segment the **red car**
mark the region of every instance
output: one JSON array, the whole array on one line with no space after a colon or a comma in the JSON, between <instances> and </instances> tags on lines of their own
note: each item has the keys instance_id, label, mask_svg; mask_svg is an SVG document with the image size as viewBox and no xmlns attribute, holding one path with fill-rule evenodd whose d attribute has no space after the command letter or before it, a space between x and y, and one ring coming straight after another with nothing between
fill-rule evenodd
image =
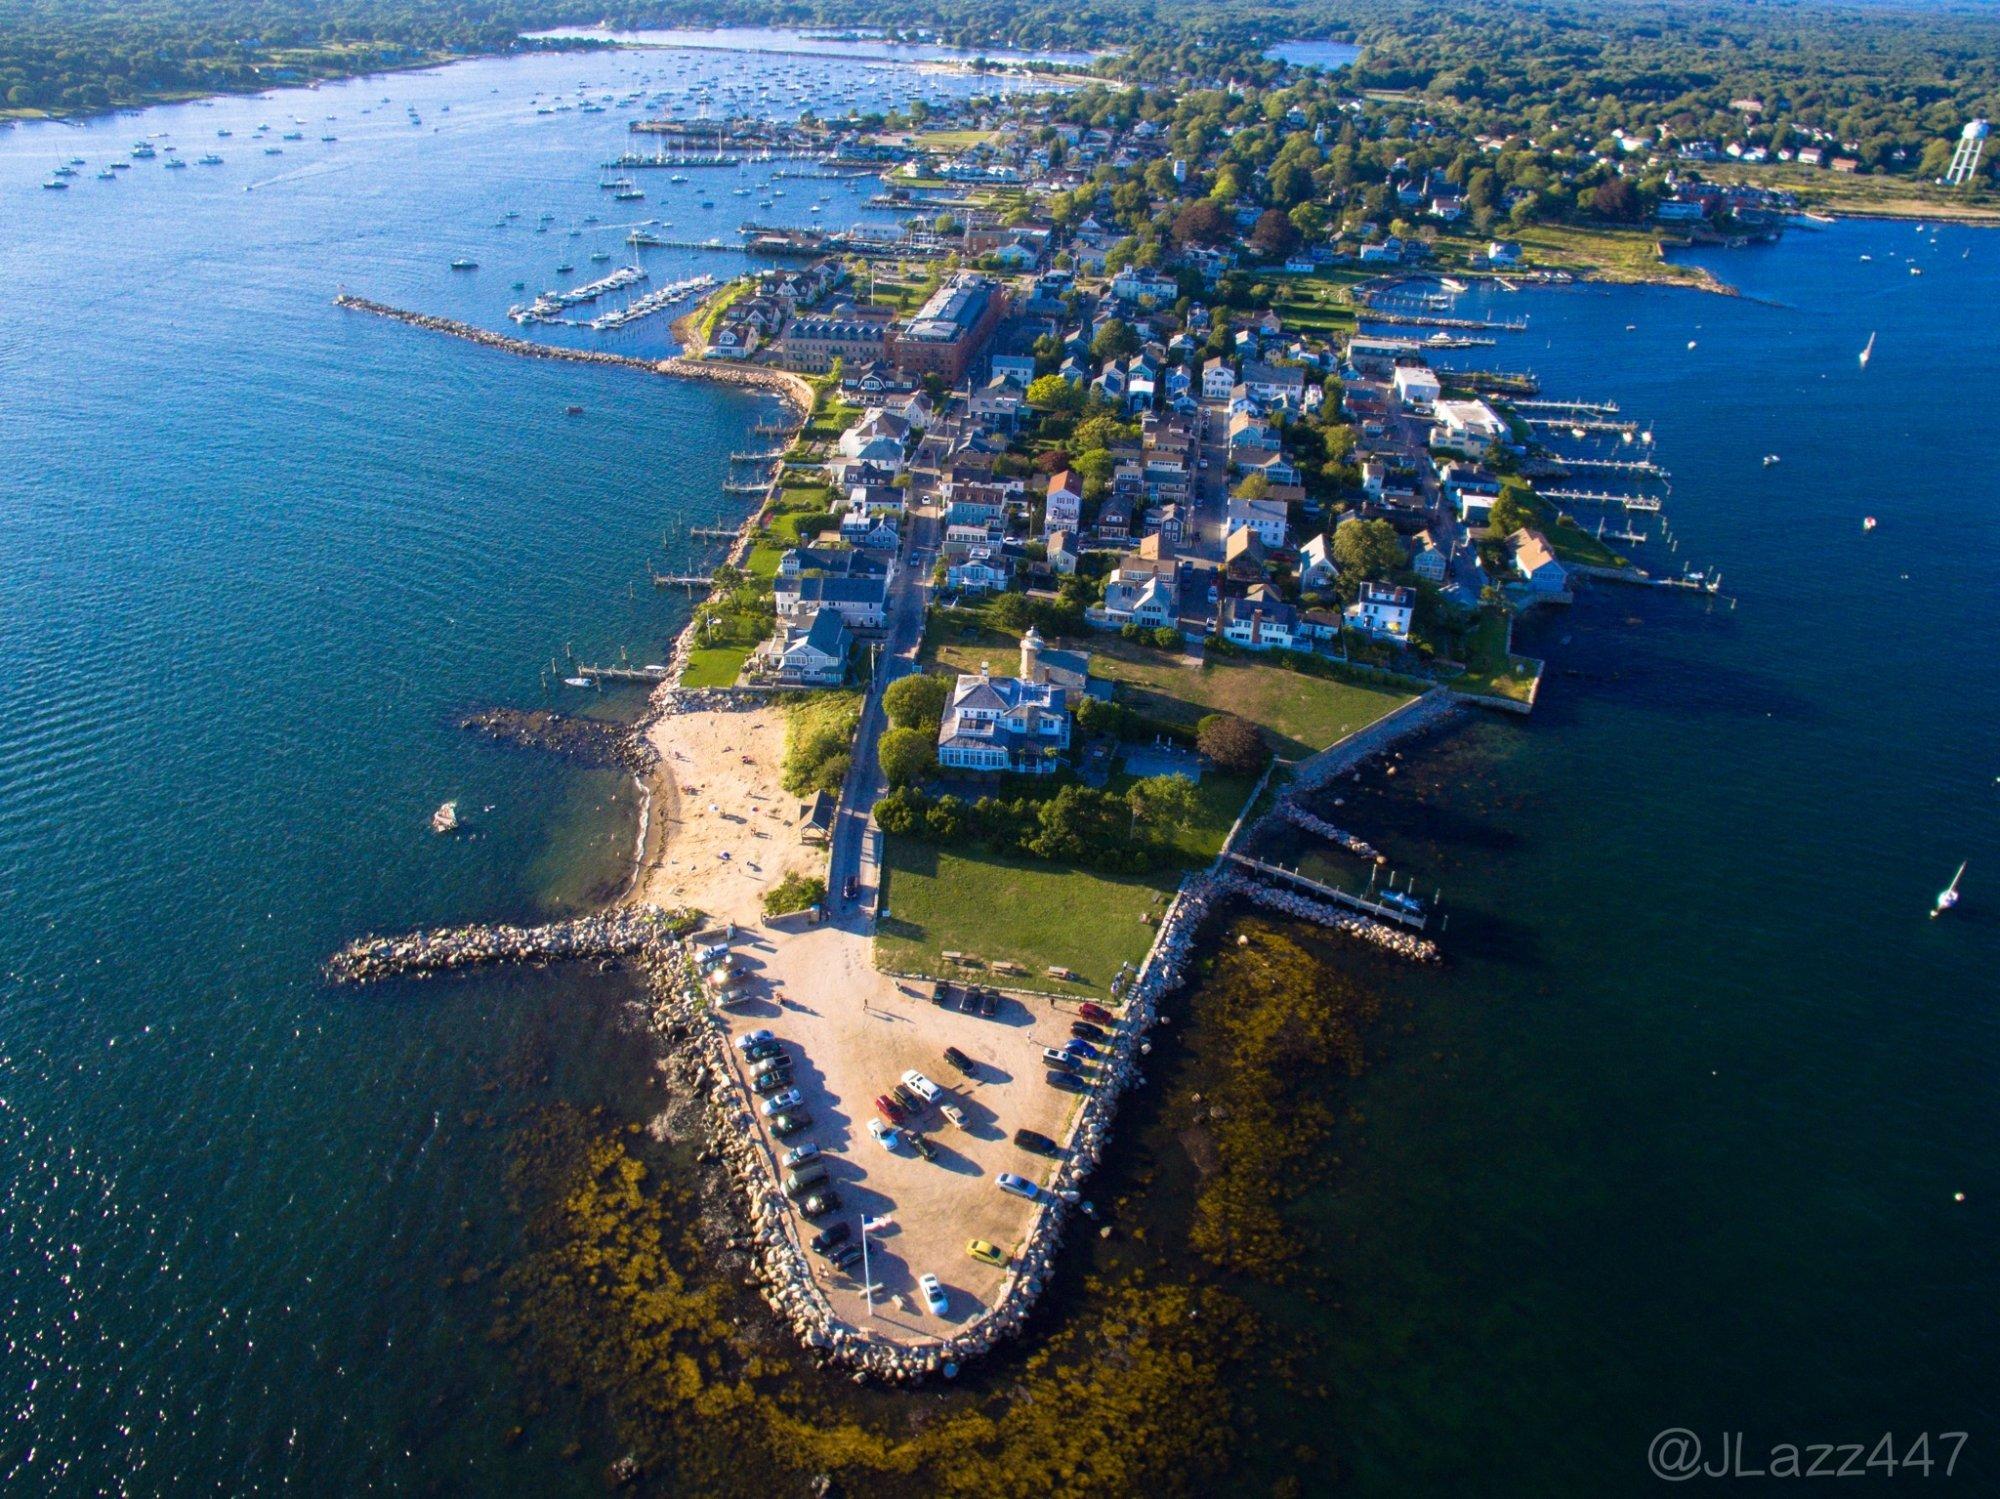
<instances>
[{"instance_id":1,"label":"red car","mask_svg":"<svg viewBox=\"0 0 2000 1499\"><path fill-rule=\"evenodd\" d=\"M1078 1008L1078 1012L1084 1019L1106 1025L1114 1023L1114 1017L1109 1011L1093 1003L1083 1001Z\"/></svg>"},{"instance_id":2,"label":"red car","mask_svg":"<svg viewBox=\"0 0 2000 1499\"><path fill-rule=\"evenodd\" d=\"M875 1101L875 1106L888 1122L893 1125L901 1125L906 1117L906 1110L889 1095L881 1095Z\"/></svg>"}]
</instances>

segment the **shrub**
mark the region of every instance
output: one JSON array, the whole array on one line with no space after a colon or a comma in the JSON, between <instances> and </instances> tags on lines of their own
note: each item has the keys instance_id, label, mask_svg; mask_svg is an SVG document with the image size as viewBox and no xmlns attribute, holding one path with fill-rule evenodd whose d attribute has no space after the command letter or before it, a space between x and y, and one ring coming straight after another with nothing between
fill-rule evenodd
<instances>
[{"instance_id":1,"label":"shrub","mask_svg":"<svg viewBox=\"0 0 2000 1499\"><path fill-rule=\"evenodd\" d=\"M937 769L934 730L911 727L895 727L883 732L878 743L878 762L891 787L897 787L919 783L929 778Z\"/></svg>"},{"instance_id":2,"label":"shrub","mask_svg":"<svg viewBox=\"0 0 2000 1499\"><path fill-rule=\"evenodd\" d=\"M901 730L928 727L934 735L941 722L953 689L951 683L942 676L919 674L900 678L885 689L882 703L889 722Z\"/></svg>"},{"instance_id":3,"label":"shrub","mask_svg":"<svg viewBox=\"0 0 2000 1499\"><path fill-rule=\"evenodd\" d=\"M790 871L764 894L762 905L766 916L775 916L800 911L825 901L827 892L824 879L797 871Z\"/></svg>"},{"instance_id":4,"label":"shrub","mask_svg":"<svg viewBox=\"0 0 2000 1499\"><path fill-rule=\"evenodd\" d=\"M1247 720L1232 714L1218 713L1203 717L1196 725L1197 745L1203 755L1219 766L1230 770L1246 771L1261 768L1267 753L1266 746L1256 727Z\"/></svg>"}]
</instances>

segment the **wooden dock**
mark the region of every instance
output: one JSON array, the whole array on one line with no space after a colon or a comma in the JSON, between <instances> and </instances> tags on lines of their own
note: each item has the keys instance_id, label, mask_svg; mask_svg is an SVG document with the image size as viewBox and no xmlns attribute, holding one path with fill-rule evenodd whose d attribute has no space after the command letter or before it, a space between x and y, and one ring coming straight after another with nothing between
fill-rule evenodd
<instances>
[{"instance_id":1,"label":"wooden dock","mask_svg":"<svg viewBox=\"0 0 2000 1499\"><path fill-rule=\"evenodd\" d=\"M1670 477L1668 471L1658 463L1650 460L1626 460L1591 458L1564 458L1557 460L1558 467L1573 471L1581 470L1627 474L1664 480Z\"/></svg>"},{"instance_id":2,"label":"wooden dock","mask_svg":"<svg viewBox=\"0 0 2000 1499\"><path fill-rule=\"evenodd\" d=\"M691 537L706 539L733 540L739 536L741 529L721 526L696 525L689 528ZM757 491L761 492L763 486L758 486Z\"/></svg>"},{"instance_id":3,"label":"wooden dock","mask_svg":"<svg viewBox=\"0 0 2000 1499\"><path fill-rule=\"evenodd\" d=\"M1517 410L1589 415L1594 416L1617 416L1620 412L1620 407L1615 401L1593 402L1585 401L1532 400L1515 402Z\"/></svg>"},{"instance_id":4,"label":"wooden dock","mask_svg":"<svg viewBox=\"0 0 2000 1499\"><path fill-rule=\"evenodd\" d=\"M1661 511L1662 505L1659 497L1634 495L1599 491L1550 488L1536 491L1543 498L1560 503L1604 504L1619 505L1630 511L1657 513Z\"/></svg>"},{"instance_id":5,"label":"wooden dock","mask_svg":"<svg viewBox=\"0 0 2000 1499\"><path fill-rule=\"evenodd\" d=\"M743 464L775 462L781 460L787 450L782 448L761 452L733 452L728 455L730 462Z\"/></svg>"},{"instance_id":6,"label":"wooden dock","mask_svg":"<svg viewBox=\"0 0 2000 1499\"><path fill-rule=\"evenodd\" d=\"M1298 871L1271 864L1244 854L1231 852L1228 859L1266 879L1281 882L1316 898L1363 912L1373 917L1420 931L1426 927L1428 918L1426 914L1368 898L1305 876Z\"/></svg>"},{"instance_id":7,"label":"wooden dock","mask_svg":"<svg viewBox=\"0 0 2000 1499\"><path fill-rule=\"evenodd\" d=\"M1521 419L1533 426L1576 430L1588 433L1605 433L1636 434L1640 426L1637 422L1600 419L1526 415Z\"/></svg>"},{"instance_id":8,"label":"wooden dock","mask_svg":"<svg viewBox=\"0 0 2000 1499\"><path fill-rule=\"evenodd\" d=\"M637 683L645 684L662 682L667 679L669 673L666 665L652 664L641 666L616 666L604 667L579 664L574 669L574 676L597 681Z\"/></svg>"}]
</instances>

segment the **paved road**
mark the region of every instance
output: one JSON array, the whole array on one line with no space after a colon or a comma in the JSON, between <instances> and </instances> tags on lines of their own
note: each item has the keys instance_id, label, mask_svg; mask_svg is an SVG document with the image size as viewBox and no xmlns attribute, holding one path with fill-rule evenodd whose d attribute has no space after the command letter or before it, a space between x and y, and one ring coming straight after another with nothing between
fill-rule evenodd
<instances>
[{"instance_id":1,"label":"paved road","mask_svg":"<svg viewBox=\"0 0 2000 1499\"><path fill-rule=\"evenodd\" d=\"M878 763L877 746L886 722L880 699L887 684L917 669L916 654L921 640L929 587L929 572L936 545L937 518L927 507L909 516L896 579L889 594L887 624L857 735L850 772L843 788L833 830L830 870L829 911L837 918L851 919L874 902L874 879L862 881L864 855L869 849L868 825L873 806L887 788ZM845 881L852 876L864 886L855 902L844 899Z\"/></svg>"}]
</instances>

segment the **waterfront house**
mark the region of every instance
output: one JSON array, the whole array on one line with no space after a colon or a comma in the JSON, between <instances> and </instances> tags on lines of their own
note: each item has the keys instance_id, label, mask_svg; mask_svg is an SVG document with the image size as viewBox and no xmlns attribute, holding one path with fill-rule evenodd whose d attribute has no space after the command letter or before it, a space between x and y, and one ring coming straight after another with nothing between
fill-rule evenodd
<instances>
[{"instance_id":1,"label":"waterfront house","mask_svg":"<svg viewBox=\"0 0 2000 1499\"><path fill-rule=\"evenodd\" d=\"M794 625L807 625L816 611L823 607L835 610L851 630L879 630L885 621L891 569L885 569L881 574L862 576L835 576L822 573L809 573L775 579L773 591L774 606L779 620Z\"/></svg>"},{"instance_id":2,"label":"waterfront house","mask_svg":"<svg viewBox=\"0 0 2000 1499\"><path fill-rule=\"evenodd\" d=\"M836 609L822 607L813 611L807 624L787 626L766 649L770 673L786 684L802 686L837 686L844 680L852 638L843 618Z\"/></svg>"},{"instance_id":3,"label":"waterfront house","mask_svg":"<svg viewBox=\"0 0 2000 1499\"><path fill-rule=\"evenodd\" d=\"M1567 592L1568 582L1567 570L1557 559L1545 535L1533 528L1523 528L1509 537L1507 542L1514 569L1533 594L1556 595Z\"/></svg>"},{"instance_id":4,"label":"waterfront house","mask_svg":"<svg viewBox=\"0 0 2000 1499\"><path fill-rule=\"evenodd\" d=\"M1375 638L1406 645L1413 616L1415 599L1413 591L1405 587L1370 581L1362 583L1358 600L1343 612L1347 625Z\"/></svg>"},{"instance_id":5,"label":"waterfront house","mask_svg":"<svg viewBox=\"0 0 2000 1499\"><path fill-rule=\"evenodd\" d=\"M1051 774L1062 767L1071 740L1067 693L1061 686L1014 677L994 677L984 665L978 674L959 674L939 731L938 760L945 769L986 773ZM1023 640L1024 660L1030 653L1029 641Z\"/></svg>"},{"instance_id":6,"label":"waterfront house","mask_svg":"<svg viewBox=\"0 0 2000 1499\"><path fill-rule=\"evenodd\" d=\"M1439 400L1433 410L1437 420L1431 439L1435 445L1481 457L1506 437L1508 429L1505 423L1484 400Z\"/></svg>"}]
</instances>

